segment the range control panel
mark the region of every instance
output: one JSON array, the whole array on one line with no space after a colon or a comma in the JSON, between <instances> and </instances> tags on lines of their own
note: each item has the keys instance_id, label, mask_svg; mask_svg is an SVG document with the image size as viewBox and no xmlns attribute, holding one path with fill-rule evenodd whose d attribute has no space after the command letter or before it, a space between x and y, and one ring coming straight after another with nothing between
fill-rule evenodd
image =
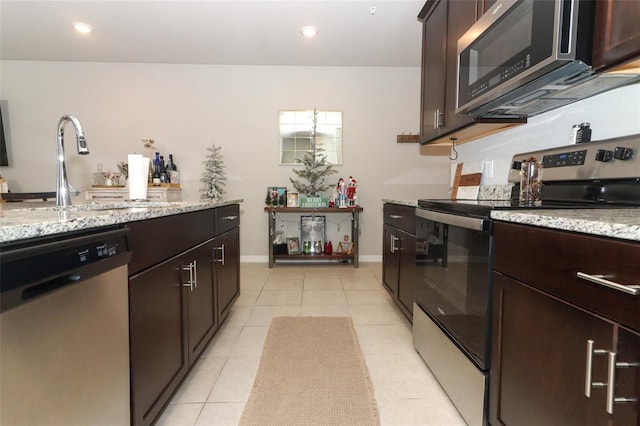
<instances>
[{"instance_id":1,"label":"range control panel","mask_svg":"<svg viewBox=\"0 0 640 426\"><path fill-rule=\"evenodd\" d=\"M584 165L586 157L587 150L578 150L580 151L566 152L556 154L544 155L542 159L542 163L544 168L560 167L571 166L577 166Z\"/></svg>"},{"instance_id":2,"label":"range control panel","mask_svg":"<svg viewBox=\"0 0 640 426\"><path fill-rule=\"evenodd\" d=\"M534 158L543 164L543 181L561 181L630 178L640 178L640 134L616 138L571 145L555 148L518 154L513 156L509 176L509 182L516 183L520 181L521 162Z\"/></svg>"}]
</instances>

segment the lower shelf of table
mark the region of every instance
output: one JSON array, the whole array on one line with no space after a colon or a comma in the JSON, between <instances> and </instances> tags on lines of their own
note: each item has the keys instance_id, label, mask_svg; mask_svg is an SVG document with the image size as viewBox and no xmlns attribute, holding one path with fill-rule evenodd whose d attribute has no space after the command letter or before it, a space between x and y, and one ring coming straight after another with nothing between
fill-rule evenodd
<instances>
[{"instance_id":1,"label":"lower shelf of table","mask_svg":"<svg viewBox=\"0 0 640 426\"><path fill-rule=\"evenodd\" d=\"M284 254L273 254L274 264L276 260L309 261L307 262L315 261L329 261L333 260L346 262L350 260L353 264L354 259L354 255L350 254L339 254L335 253L330 255L320 254L311 255L299 254L294 255Z\"/></svg>"}]
</instances>

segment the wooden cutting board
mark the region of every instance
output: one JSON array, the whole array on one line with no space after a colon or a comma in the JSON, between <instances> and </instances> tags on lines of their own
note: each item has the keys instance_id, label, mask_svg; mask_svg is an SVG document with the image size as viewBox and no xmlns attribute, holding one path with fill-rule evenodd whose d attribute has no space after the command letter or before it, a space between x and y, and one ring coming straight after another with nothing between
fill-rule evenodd
<instances>
[{"instance_id":1,"label":"wooden cutting board","mask_svg":"<svg viewBox=\"0 0 640 426\"><path fill-rule=\"evenodd\" d=\"M475 162L471 163L457 163L451 195L451 200L462 199L473 200L477 199L482 176L482 162Z\"/></svg>"}]
</instances>

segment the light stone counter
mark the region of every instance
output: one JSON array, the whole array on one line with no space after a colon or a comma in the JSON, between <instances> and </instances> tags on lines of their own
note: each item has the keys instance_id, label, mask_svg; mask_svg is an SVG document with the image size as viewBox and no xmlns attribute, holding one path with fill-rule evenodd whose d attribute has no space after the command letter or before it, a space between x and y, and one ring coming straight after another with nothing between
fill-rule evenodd
<instances>
[{"instance_id":1,"label":"light stone counter","mask_svg":"<svg viewBox=\"0 0 640 426\"><path fill-rule=\"evenodd\" d=\"M541 210L496 210L491 212L491 218L498 220L582 233L635 241L640 241L640 208L623 208L621 209L563 209Z\"/></svg>"},{"instance_id":2,"label":"light stone counter","mask_svg":"<svg viewBox=\"0 0 640 426\"><path fill-rule=\"evenodd\" d=\"M79 231L107 226L206 209L241 203L243 199L235 199L216 202L128 202L79 204L70 206L64 209L49 203L0 203L0 243L20 240L75 231Z\"/></svg>"},{"instance_id":3,"label":"light stone counter","mask_svg":"<svg viewBox=\"0 0 640 426\"><path fill-rule=\"evenodd\" d=\"M419 201L415 200L404 200L386 199L382 199L383 204L384 203L388 203L402 205L412 207L417 207Z\"/></svg>"}]
</instances>

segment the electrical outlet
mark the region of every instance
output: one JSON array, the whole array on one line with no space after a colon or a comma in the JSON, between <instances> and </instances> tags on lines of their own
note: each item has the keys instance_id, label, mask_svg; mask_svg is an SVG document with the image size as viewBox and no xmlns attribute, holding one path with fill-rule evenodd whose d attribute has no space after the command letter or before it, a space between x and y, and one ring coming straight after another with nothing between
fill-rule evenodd
<instances>
[{"instance_id":1,"label":"electrical outlet","mask_svg":"<svg viewBox=\"0 0 640 426\"><path fill-rule=\"evenodd\" d=\"M489 160L484 162L484 176L488 178L492 178L493 176L494 161L493 160Z\"/></svg>"}]
</instances>

